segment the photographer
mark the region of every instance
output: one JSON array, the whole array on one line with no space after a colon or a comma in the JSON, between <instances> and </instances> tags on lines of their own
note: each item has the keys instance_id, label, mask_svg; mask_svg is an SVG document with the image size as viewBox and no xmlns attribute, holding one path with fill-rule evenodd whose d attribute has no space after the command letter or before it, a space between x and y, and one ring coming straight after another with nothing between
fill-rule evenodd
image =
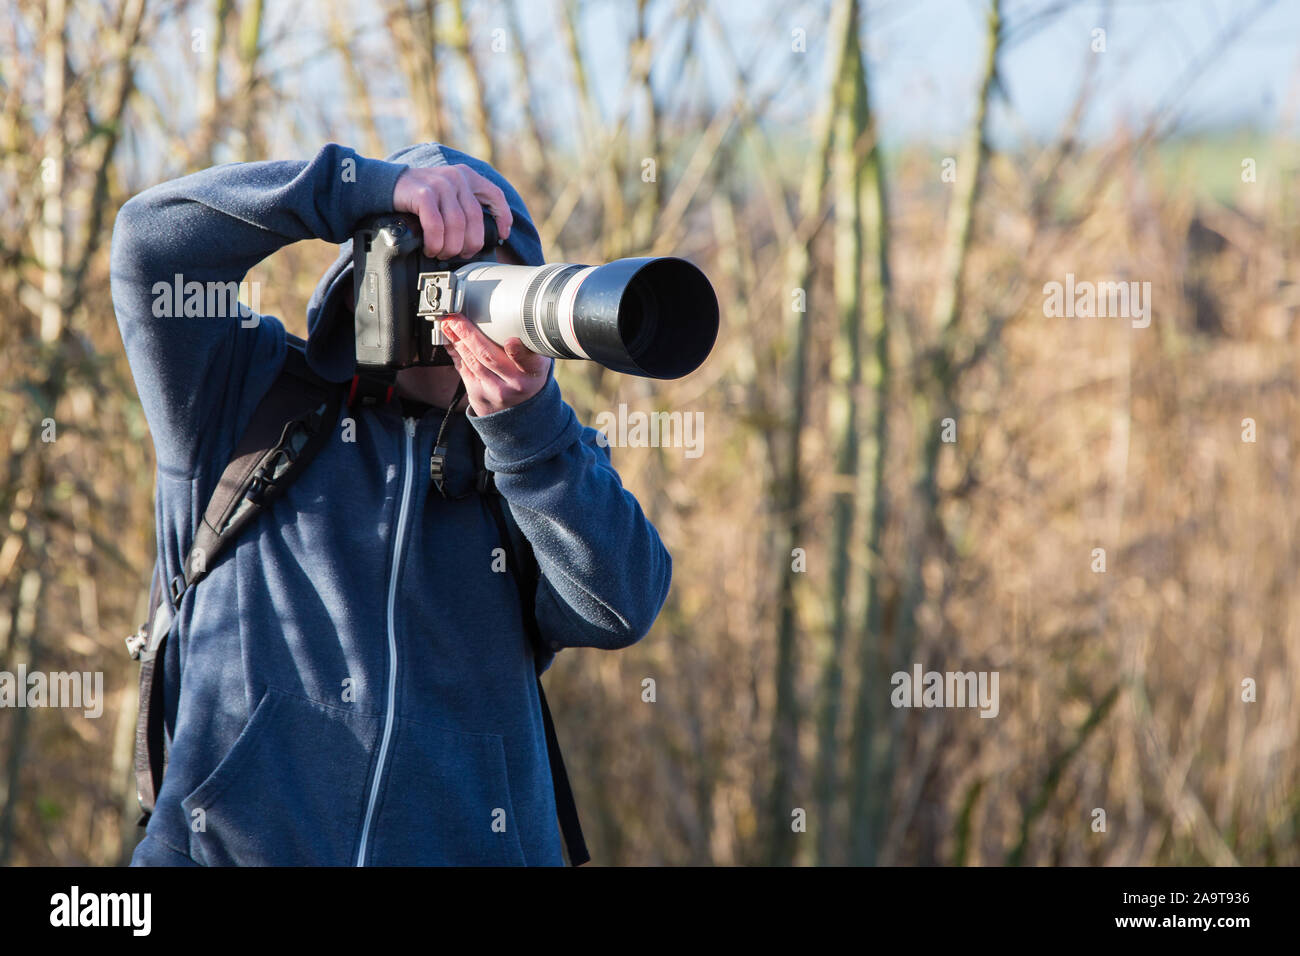
<instances>
[{"instance_id":1,"label":"photographer","mask_svg":"<svg viewBox=\"0 0 1300 956\"><path fill-rule=\"evenodd\" d=\"M595 437L562 399L550 358L529 352L516 338L498 346L467 320L445 321L452 365L398 371L389 400L347 405L310 464L205 571L201 584L183 587L157 660L168 763L135 865L556 865L564 862L537 675L563 646L625 648L647 633L667 596L672 560ZM485 208L502 236L499 260L535 266L544 262L536 230L518 193L489 165L446 147L424 143L379 162L332 144L307 161L223 165L152 188L122 207L112 239L112 299L156 450L158 558L165 582L181 579L207 504L260 404L295 347L273 316L213 314L187 295L191 284L236 283L259 261L291 242L316 237L344 247L310 299L305 355L312 374L346 393L355 369L351 237L362 218L395 211L419 216L426 255L443 259L472 255L483 245ZM536 556L536 592L502 558L504 544ZM480 476L490 470L509 525L505 542ZM159 308L160 289L185 284L184 314ZM533 617L542 643L528 638Z\"/></svg>"}]
</instances>

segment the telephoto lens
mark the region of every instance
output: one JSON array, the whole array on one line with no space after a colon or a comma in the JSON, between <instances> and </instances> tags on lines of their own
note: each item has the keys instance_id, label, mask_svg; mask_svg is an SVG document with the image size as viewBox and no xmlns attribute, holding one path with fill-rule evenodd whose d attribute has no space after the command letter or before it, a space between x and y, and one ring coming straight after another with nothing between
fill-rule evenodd
<instances>
[{"instance_id":1,"label":"telephoto lens","mask_svg":"<svg viewBox=\"0 0 1300 956\"><path fill-rule=\"evenodd\" d=\"M498 344L517 336L529 350L557 358L591 360L615 371L658 379L677 379L697 369L711 352L720 326L716 294L702 271L688 261L675 257L623 258L600 266L559 263L534 267L478 262L460 267L455 274L464 296L461 313Z\"/></svg>"}]
</instances>

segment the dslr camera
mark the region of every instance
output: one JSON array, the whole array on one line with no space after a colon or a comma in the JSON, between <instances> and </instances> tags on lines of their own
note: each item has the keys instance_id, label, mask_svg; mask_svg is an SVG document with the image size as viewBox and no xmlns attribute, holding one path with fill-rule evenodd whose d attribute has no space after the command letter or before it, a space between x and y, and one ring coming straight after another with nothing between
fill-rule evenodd
<instances>
[{"instance_id":1,"label":"dslr camera","mask_svg":"<svg viewBox=\"0 0 1300 956\"><path fill-rule=\"evenodd\" d=\"M716 294L701 269L677 257L624 258L598 266L555 262L533 267L495 262L495 250L500 243L494 219L484 211L484 249L469 259L437 260L425 256L418 217L395 213L373 217L358 225L353 242L357 373L390 383L397 370L407 367L450 364L440 322L451 314L463 316L499 345L516 336L531 351L557 358L591 360L618 372L659 379L677 379L697 369L709 355L718 334L719 312Z\"/></svg>"}]
</instances>

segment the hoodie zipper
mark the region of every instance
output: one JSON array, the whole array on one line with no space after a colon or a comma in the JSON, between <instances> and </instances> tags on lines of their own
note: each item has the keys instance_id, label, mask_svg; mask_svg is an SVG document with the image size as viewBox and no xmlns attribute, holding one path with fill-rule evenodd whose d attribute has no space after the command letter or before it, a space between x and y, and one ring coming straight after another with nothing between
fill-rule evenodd
<instances>
[{"instance_id":1,"label":"hoodie zipper","mask_svg":"<svg viewBox=\"0 0 1300 956\"><path fill-rule=\"evenodd\" d=\"M405 439L404 450L404 483L397 525L394 537L393 557L387 599L387 630L389 667L385 725L376 768L371 786L361 841L355 866L364 867L373 815L383 776L394 721L397 668L397 653L395 623L396 588L401 565L413 474L413 440L416 428L416 419L404 418Z\"/></svg>"}]
</instances>

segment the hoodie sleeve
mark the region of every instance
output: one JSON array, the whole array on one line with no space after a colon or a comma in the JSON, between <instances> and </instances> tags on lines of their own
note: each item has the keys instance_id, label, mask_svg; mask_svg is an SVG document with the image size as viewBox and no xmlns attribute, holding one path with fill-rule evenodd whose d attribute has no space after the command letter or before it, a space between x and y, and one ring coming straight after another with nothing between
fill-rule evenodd
<instances>
[{"instance_id":1,"label":"hoodie sleeve","mask_svg":"<svg viewBox=\"0 0 1300 956\"><path fill-rule=\"evenodd\" d=\"M486 416L469 418L485 443L485 465L496 473L496 483L522 533L531 544L541 572L536 599L536 615L542 634L554 651L567 646L590 646L613 650L635 643L649 631L667 596L671 578L671 557L634 496L624 488L606 449L596 442L597 431L581 425L571 407L563 401L552 372L542 390L522 404Z\"/></svg>"},{"instance_id":2,"label":"hoodie sleeve","mask_svg":"<svg viewBox=\"0 0 1300 956\"><path fill-rule=\"evenodd\" d=\"M241 373L255 357L270 359L283 348L283 328L245 307L231 308L240 282L254 265L287 244L312 237L340 244L350 238L355 222L368 215L391 211L394 185L406 166L361 157L351 150L331 143L309 161L276 161L222 165L150 188L125 203L114 225L111 262L112 302L161 466L188 472L196 468L204 435L212 434L215 416L240 401Z\"/></svg>"}]
</instances>

